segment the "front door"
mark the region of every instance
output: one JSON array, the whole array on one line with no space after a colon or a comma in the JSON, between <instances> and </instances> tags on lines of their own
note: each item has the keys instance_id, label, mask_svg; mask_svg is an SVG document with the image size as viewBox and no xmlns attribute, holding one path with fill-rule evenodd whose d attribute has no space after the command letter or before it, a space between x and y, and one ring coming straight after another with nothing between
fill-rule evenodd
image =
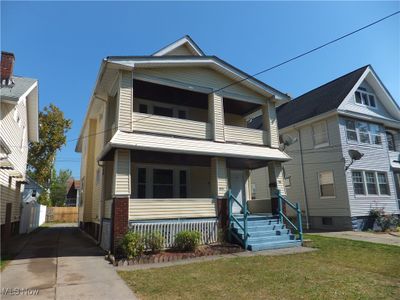
<instances>
[{"instance_id":1,"label":"front door","mask_svg":"<svg viewBox=\"0 0 400 300\"><path fill-rule=\"evenodd\" d=\"M230 173L230 186L232 195L241 203L246 200L245 199L244 186L245 186L244 181L244 174L242 170L231 170ZM232 206L232 213L237 214L241 213L241 209L239 205L238 204L234 202Z\"/></svg>"}]
</instances>

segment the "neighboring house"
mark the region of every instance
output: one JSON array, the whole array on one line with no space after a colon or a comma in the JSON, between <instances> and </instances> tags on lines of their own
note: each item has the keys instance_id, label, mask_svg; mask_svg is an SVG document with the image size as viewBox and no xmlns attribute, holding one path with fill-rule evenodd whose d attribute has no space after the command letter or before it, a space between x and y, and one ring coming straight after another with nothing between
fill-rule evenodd
<instances>
[{"instance_id":1,"label":"neighboring house","mask_svg":"<svg viewBox=\"0 0 400 300\"><path fill-rule=\"evenodd\" d=\"M26 183L24 186L24 190L22 194L21 212L19 228L19 234L28 233L35 229L41 225L45 222L46 214L46 206L41 205L37 202L40 195L44 190L44 188L31 178L28 175L26 178Z\"/></svg>"},{"instance_id":2,"label":"neighboring house","mask_svg":"<svg viewBox=\"0 0 400 300\"><path fill-rule=\"evenodd\" d=\"M66 201L65 206L74 207L79 203L79 197L80 181L73 178L70 178L67 182L67 188Z\"/></svg>"},{"instance_id":3,"label":"neighboring house","mask_svg":"<svg viewBox=\"0 0 400 300\"><path fill-rule=\"evenodd\" d=\"M176 230L184 228L201 230L203 242L215 241L217 234L217 217L225 221L228 217L227 206L228 188L243 206L246 200L252 201L249 174L251 169L269 166L269 179L272 189L280 188L284 192L281 163L291 159L279 149L275 107L291 99L282 93L216 57L206 54L187 36L149 56L109 56L102 62L76 150L82 153L81 176L81 196L79 208L79 221L81 227L102 243L102 247L114 249L128 228L161 230L167 237L169 246ZM247 128L248 115L262 109L265 126L262 130ZM290 235L285 245L282 235L277 246L298 245ZM233 207L233 214L240 214L242 210L236 203ZM253 244L250 249L260 249L266 245L255 248Z\"/></svg>"},{"instance_id":4,"label":"neighboring house","mask_svg":"<svg viewBox=\"0 0 400 300\"><path fill-rule=\"evenodd\" d=\"M400 170L399 154L400 148L400 111L399 106L387 90L371 66L365 66L319 87L277 108L278 123L282 142L286 142L285 152L294 159L284 164L285 181L289 198L301 202L304 210L306 225L315 229L335 229L360 230L365 228L365 220L372 208L383 208L387 214L399 214L400 187L399 189ZM352 161L348 150L355 150L363 154L362 159ZM256 127L260 125L261 120L257 120L252 124Z\"/></svg>"},{"instance_id":5,"label":"neighboring house","mask_svg":"<svg viewBox=\"0 0 400 300\"><path fill-rule=\"evenodd\" d=\"M0 116L0 184L1 206L1 237L2 241L6 240L12 233L18 233L18 229L20 218L21 193L25 189L23 185L26 180L26 170L29 141L38 141L38 83L36 79L14 76L13 73L15 58L12 53L2 52L1 57Z\"/></svg>"},{"instance_id":6,"label":"neighboring house","mask_svg":"<svg viewBox=\"0 0 400 300\"><path fill-rule=\"evenodd\" d=\"M26 179L26 183L24 186L24 190L22 194L22 203L29 203L33 201L38 201L38 199L41 194L44 190L44 188L39 184L27 175Z\"/></svg>"}]
</instances>

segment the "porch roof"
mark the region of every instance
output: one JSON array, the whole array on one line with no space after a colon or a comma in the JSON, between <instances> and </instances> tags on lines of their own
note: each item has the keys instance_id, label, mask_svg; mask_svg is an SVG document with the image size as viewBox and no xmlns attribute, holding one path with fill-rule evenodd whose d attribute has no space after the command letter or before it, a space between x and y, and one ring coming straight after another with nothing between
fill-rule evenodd
<instances>
[{"instance_id":1,"label":"porch roof","mask_svg":"<svg viewBox=\"0 0 400 300\"><path fill-rule=\"evenodd\" d=\"M176 153L199 155L249 159L269 161L287 161L291 159L288 155L278 149L261 146L255 146L242 144L226 143L221 143L205 140L186 139L137 133L122 132L118 130L110 141L99 155L98 160L101 162L112 148L118 148Z\"/></svg>"}]
</instances>

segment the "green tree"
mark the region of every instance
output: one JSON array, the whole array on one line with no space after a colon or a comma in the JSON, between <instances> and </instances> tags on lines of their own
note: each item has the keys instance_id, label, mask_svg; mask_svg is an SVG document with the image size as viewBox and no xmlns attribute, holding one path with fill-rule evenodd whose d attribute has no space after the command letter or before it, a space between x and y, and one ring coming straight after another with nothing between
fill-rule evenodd
<instances>
[{"instance_id":1,"label":"green tree","mask_svg":"<svg viewBox=\"0 0 400 300\"><path fill-rule=\"evenodd\" d=\"M58 107L53 104L48 105L39 114L39 142L32 142L29 144L28 161L28 174L36 181L40 184L46 187L49 187L51 176L51 174L56 156L57 151L66 144L66 133L71 128L72 122L70 119L66 119L63 112Z\"/></svg>"},{"instance_id":2,"label":"green tree","mask_svg":"<svg viewBox=\"0 0 400 300\"><path fill-rule=\"evenodd\" d=\"M67 182L70 177L71 177L72 173L70 170L66 170L60 169L58 175L54 169L52 173L52 178L50 188L50 202L52 206L63 206L65 205L67 189Z\"/></svg>"}]
</instances>

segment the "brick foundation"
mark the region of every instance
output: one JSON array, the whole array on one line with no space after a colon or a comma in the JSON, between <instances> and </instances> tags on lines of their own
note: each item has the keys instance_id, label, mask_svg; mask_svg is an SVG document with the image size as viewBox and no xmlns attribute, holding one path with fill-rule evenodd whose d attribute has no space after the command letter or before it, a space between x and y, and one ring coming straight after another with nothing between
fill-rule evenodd
<instances>
[{"instance_id":1,"label":"brick foundation","mask_svg":"<svg viewBox=\"0 0 400 300\"><path fill-rule=\"evenodd\" d=\"M113 253L116 253L118 251L118 247L121 241L125 234L128 230L129 210L129 198L114 198L113 202L112 213L112 245Z\"/></svg>"}]
</instances>

